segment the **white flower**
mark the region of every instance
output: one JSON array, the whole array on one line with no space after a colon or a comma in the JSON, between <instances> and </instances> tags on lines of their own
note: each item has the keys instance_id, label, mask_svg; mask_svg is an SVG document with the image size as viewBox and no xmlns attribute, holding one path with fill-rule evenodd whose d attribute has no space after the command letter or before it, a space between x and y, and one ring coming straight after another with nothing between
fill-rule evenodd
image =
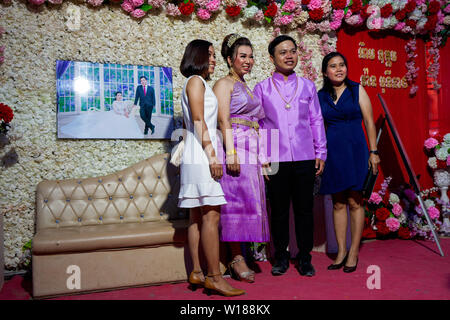
<instances>
[{"instance_id":1,"label":"white flower","mask_svg":"<svg viewBox=\"0 0 450 320\"><path fill-rule=\"evenodd\" d=\"M448 153L447 150L449 149L445 148L438 148L440 149L436 149L435 154L437 158L438 159L442 161L446 161Z\"/></svg>"},{"instance_id":2,"label":"white flower","mask_svg":"<svg viewBox=\"0 0 450 320\"><path fill-rule=\"evenodd\" d=\"M431 207L434 207L435 205L434 201L430 199L428 199L424 201L424 204L427 209Z\"/></svg>"},{"instance_id":3,"label":"white flower","mask_svg":"<svg viewBox=\"0 0 450 320\"><path fill-rule=\"evenodd\" d=\"M244 18L249 19L253 18L258 11L259 10L258 7L254 6L252 6L245 8L243 11Z\"/></svg>"},{"instance_id":4,"label":"white flower","mask_svg":"<svg viewBox=\"0 0 450 320\"><path fill-rule=\"evenodd\" d=\"M423 17L423 15L422 11L418 8L416 8L411 14L410 12L409 19L417 21L421 18Z\"/></svg>"},{"instance_id":5,"label":"white flower","mask_svg":"<svg viewBox=\"0 0 450 320\"><path fill-rule=\"evenodd\" d=\"M394 203L399 203L400 201L399 197L395 193L391 193L389 197L389 203L392 205L396 204Z\"/></svg>"},{"instance_id":6,"label":"white flower","mask_svg":"<svg viewBox=\"0 0 450 320\"><path fill-rule=\"evenodd\" d=\"M445 134L443 139L446 144L450 144L450 133L446 133L448 134Z\"/></svg>"},{"instance_id":7,"label":"white flower","mask_svg":"<svg viewBox=\"0 0 450 320\"><path fill-rule=\"evenodd\" d=\"M430 168L435 169L437 169L437 161L436 157L430 157L427 162Z\"/></svg>"},{"instance_id":8,"label":"white flower","mask_svg":"<svg viewBox=\"0 0 450 320\"><path fill-rule=\"evenodd\" d=\"M398 218L399 222L402 224L406 223L408 219L405 213L403 211L400 216Z\"/></svg>"}]
</instances>

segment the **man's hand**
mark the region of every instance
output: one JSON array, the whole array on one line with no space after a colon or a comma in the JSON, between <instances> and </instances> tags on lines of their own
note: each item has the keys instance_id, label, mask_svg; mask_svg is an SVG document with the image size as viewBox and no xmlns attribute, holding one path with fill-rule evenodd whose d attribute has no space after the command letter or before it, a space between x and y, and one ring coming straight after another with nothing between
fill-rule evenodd
<instances>
[{"instance_id":1,"label":"man's hand","mask_svg":"<svg viewBox=\"0 0 450 320\"><path fill-rule=\"evenodd\" d=\"M321 160L323 159L316 158L315 160L316 176L321 175L323 172L325 164L325 161Z\"/></svg>"}]
</instances>

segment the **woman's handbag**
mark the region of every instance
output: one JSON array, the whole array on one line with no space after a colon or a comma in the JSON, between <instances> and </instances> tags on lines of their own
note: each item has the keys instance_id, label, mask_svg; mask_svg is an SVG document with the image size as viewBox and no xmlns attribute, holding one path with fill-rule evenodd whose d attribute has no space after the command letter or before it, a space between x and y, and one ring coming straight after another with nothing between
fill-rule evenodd
<instances>
[{"instance_id":1,"label":"woman's handbag","mask_svg":"<svg viewBox=\"0 0 450 320\"><path fill-rule=\"evenodd\" d=\"M184 140L182 140L176 144L173 148L171 152L171 156L170 163L177 167L181 165L184 149Z\"/></svg>"}]
</instances>

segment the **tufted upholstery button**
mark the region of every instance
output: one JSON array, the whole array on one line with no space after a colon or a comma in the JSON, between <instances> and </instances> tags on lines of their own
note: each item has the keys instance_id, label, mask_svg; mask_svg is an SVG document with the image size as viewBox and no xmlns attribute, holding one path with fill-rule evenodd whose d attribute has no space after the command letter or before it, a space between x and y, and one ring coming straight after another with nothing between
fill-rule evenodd
<instances>
[{"instance_id":1,"label":"tufted upholstery button","mask_svg":"<svg viewBox=\"0 0 450 320\"><path fill-rule=\"evenodd\" d=\"M149 197L152 198L154 196L151 194L149 194Z\"/></svg>"},{"instance_id":2,"label":"tufted upholstery button","mask_svg":"<svg viewBox=\"0 0 450 320\"><path fill-rule=\"evenodd\" d=\"M48 199L44 199L44 203L48 203Z\"/></svg>"},{"instance_id":3,"label":"tufted upholstery button","mask_svg":"<svg viewBox=\"0 0 450 320\"><path fill-rule=\"evenodd\" d=\"M89 195L88 200L91 201L92 199L91 195L90 197Z\"/></svg>"},{"instance_id":4,"label":"tufted upholstery button","mask_svg":"<svg viewBox=\"0 0 450 320\"><path fill-rule=\"evenodd\" d=\"M158 176L158 179L161 179L161 176Z\"/></svg>"},{"instance_id":5,"label":"tufted upholstery button","mask_svg":"<svg viewBox=\"0 0 450 320\"><path fill-rule=\"evenodd\" d=\"M59 222L58 218L57 220L56 218L55 223L58 224Z\"/></svg>"},{"instance_id":6,"label":"tufted upholstery button","mask_svg":"<svg viewBox=\"0 0 450 320\"><path fill-rule=\"evenodd\" d=\"M113 199L111 195L109 198L109 200L112 200Z\"/></svg>"},{"instance_id":7,"label":"tufted upholstery button","mask_svg":"<svg viewBox=\"0 0 450 320\"><path fill-rule=\"evenodd\" d=\"M120 218L122 221L124 217L122 216L120 216Z\"/></svg>"},{"instance_id":8,"label":"tufted upholstery button","mask_svg":"<svg viewBox=\"0 0 450 320\"><path fill-rule=\"evenodd\" d=\"M136 178L139 180L142 178L139 176Z\"/></svg>"},{"instance_id":9,"label":"tufted upholstery button","mask_svg":"<svg viewBox=\"0 0 450 320\"><path fill-rule=\"evenodd\" d=\"M143 218L144 218L144 214L140 214L140 217Z\"/></svg>"},{"instance_id":10,"label":"tufted upholstery button","mask_svg":"<svg viewBox=\"0 0 450 320\"><path fill-rule=\"evenodd\" d=\"M67 197L66 202L70 202L70 199L68 198Z\"/></svg>"},{"instance_id":11,"label":"tufted upholstery button","mask_svg":"<svg viewBox=\"0 0 450 320\"><path fill-rule=\"evenodd\" d=\"M76 182L79 184L81 184L83 182L80 180Z\"/></svg>"},{"instance_id":12,"label":"tufted upholstery button","mask_svg":"<svg viewBox=\"0 0 450 320\"><path fill-rule=\"evenodd\" d=\"M78 218L78 222L81 222L83 220L80 218Z\"/></svg>"},{"instance_id":13,"label":"tufted upholstery button","mask_svg":"<svg viewBox=\"0 0 450 320\"><path fill-rule=\"evenodd\" d=\"M118 181L122 182L122 178L118 178Z\"/></svg>"},{"instance_id":14,"label":"tufted upholstery button","mask_svg":"<svg viewBox=\"0 0 450 320\"><path fill-rule=\"evenodd\" d=\"M102 183L102 179L98 179L98 182L101 183Z\"/></svg>"},{"instance_id":15,"label":"tufted upholstery button","mask_svg":"<svg viewBox=\"0 0 450 320\"><path fill-rule=\"evenodd\" d=\"M133 199L133 195L130 195L130 199Z\"/></svg>"},{"instance_id":16,"label":"tufted upholstery button","mask_svg":"<svg viewBox=\"0 0 450 320\"><path fill-rule=\"evenodd\" d=\"M101 217L100 215L99 220L102 221L103 219L102 215Z\"/></svg>"}]
</instances>

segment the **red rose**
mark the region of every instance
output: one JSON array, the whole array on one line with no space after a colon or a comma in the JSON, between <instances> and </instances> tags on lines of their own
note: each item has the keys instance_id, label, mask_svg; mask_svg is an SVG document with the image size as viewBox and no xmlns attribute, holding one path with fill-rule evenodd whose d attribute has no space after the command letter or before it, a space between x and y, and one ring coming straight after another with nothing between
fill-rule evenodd
<instances>
[{"instance_id":1,"label":"red rose","mask_svg":"<svg viewBox=\"0 0 450 320\"><path fill-rule=\"evenodd\" d=\"M405 19L406 15L406 11L404 9L397 11L395 14L396 19L399 21L401 21Z\"/></svg>"},{"instance_id":2,"label":"red rose","mask_svg":"<svg viewBox=\"0 0 450 320\"><path fill-rule=\"evenodd\" d=\"M384 222L390 215L390 211L387 209L383 207L376 210L375 214L378 221L380 221Z\"/></svg>"},{"instance_id":3,"label":"red rose","mask_svg":"<svg viewBox=\"0 0 450 320\"><path fill-rule=\"evenodd\" d=\"M229 16L234 17L240 14L241 10L242 9L238 6L227 6L225 9L226 12Z\"/></svg>"},{"instance_id":4,"label":"red rose","mask_svg":"<svg viewBox=\"0 0 450 320\"><path fill-rule=\"evenodd\" d=\"M432 137L436 139L436 141L437 139L439 143L442 143L444 139L442 135L438 133L432 136Z\"/></svg>"},{"instance_id":5,"label":"red rose","mask_svg":"<svg viewBox=\"0 0 450 320\"><path fill-rule=\"evenodd\" d=\"M311 19L315 21L320 21L323 17L324 12L322 8L318 8L313 10L312 10L308 12Z\"/></svg>"},{"instance_id":6,"label":"red rose","mask_svg":"<svg viewBox=\"0 0 450 320\"><path fill-rule=\"evenodd\" d=\"M416 7L416 2L413 0L409 0L407 4L405 5L404 10L408 13L409 13L413 12Z\"/></svg>"},{"instance_id":7,"label":"red rose","mask_svg":"<svg viewBox=\"0 0 450 320\"><path fill-rule=\"evenodd\" d=\"M363 229L362 237L366 239L372 239L376 238L376 232L373 230L371 226L368 227Z\"/></svg>"},{"instance_id":8,"label":"red rose","mask_svg":"<svg viewBox=\"0 0 450 320\"><path fill-rule=\"evenodd\" d=\"M411 234L409 228L407 227L400 227L398 231L398 235L400 239L409 239L411 238Z\"/></svg>"},{"instance_id":9,"label":"red rose","mask_svg":"<svg viewBox=\"0 0 450 320\"><path fill-rule=\"evenodd\" d=\"M350 5L350 9L352 13L356 13L360 11L362 7L362 3L361 0L353 0L353 2L351 6Z\"/></svg>"},{"instance_id":10,"label":"red rose","mask_svg":"<svg viewBox=\"0 0 450 320\"><path fill-rule=\"evenodd\" d=\"M187 16L193 13L195 7L194 2L193 4L190 0L186 3L184 3L184 2L179 5L179 9L182 14Z\"/></svg>"},{"instance_id":11,"label":"red rose","mask_svg":"<svg viewBox=\"0 0 450 320\"><path fill-rule=\"evenodd\" d=\"M333 8L338 9L344 9L346 7L347 1L345 0L332 0L332 2L331 3Z\"/></svg>"},{"instance_id":12,"label":"red rose","mask_svg":"<svg viewBox=\"0 0 450 320\"><path fill-rule=\"evenodd\" d=\"M438 12L440 8L440 3L437 1L431 1L429 4L428 8L428 12L431 14L434 14Z\"/></svg>"},{"instance_id":13,"label":"red rose","mask_svg":"<svg viewBox=\"0 0 450 320\"><path fill-rule=\"evenodd\" d=\"M376 223L377 230L377 234L380 234L378 235L383 236L389 234L390 232L389 228L388 228L384 222L379 221L379 222Z\"/></svg>"},{"instance_id":14,"label":"red rose","mask_svg":"<svg viewBox=\"0 0 450 320\"><path fill-rule=\"evenodd\" d=\"M446 169L447 167L446 161L437 160L437 169Z\"/></svg>"},{"instance_id":15,"label":"red rose","mask_svg":"<svg viewBox=\"0 0 450 320\"><path fill-rule=\"evenodd\" d=\"M367 11L367 10L369 6L367 5L366 5L362 7L360 14L363 19L365 19L369 17L370 15Z\"/></svg>"},{"instance_id":16,"label":"red rose","mask_svg":"<svg viewBox=\"0 0 450 320\"><path fill-rule=\"evenodd\" d=\"M278 8L275 2L273 2L266 8L268 9L264 12L264 16L270 17L274 17L276 15Z\"/></svg>"},{"instance_id":17,"label":"red rose","mask_svg":"<svg viewBox=\"0 0 450 320\"><path fill-rule=\"evenodd\" d=\"M386 18L388 17L392 14L393 10L392 5L389 3L388 3L380 9L380 11L381 17Z\"/></svg>"},{"instance_id":18,"label":"red rose","mask_svg":"<svg viewBox=\"0 0 450 320\"><path fill-rule=\"evenodd\" d=\"M435 29L438 19L436 14L434 15L429 15L426 23L425 22L424 29L430 31Z\"/></svg>"},{"instance_id":19,"label":"red rose","mask_svg":"<svg viewBox=\"0 0 450 320\"><path fill-rule=\"evenodd\" d=\"M416 21L411 19L407 19L405 22L407 26L411 27L413 29L417 28L416 27Z\"/></svg>"},{"instance_id":20,"label":"red rose","mask_svg":"<svg viewBox=\"0 0 450 320\"><path fill-rule=\"evenodd\" d=\"M311 0L302 0L302 5L308 5L309 4Z\"/></svg>"},{"instance_id":21,"label":"red rose","mask_svg":"<svg viewBox=\"0 0 450 320\"><path fill-rule=\"evenodd\" d=\"M2 120L6 123L8 123L12 121L14 115L12 110L9 106L2 103L0 103L0 120Z\"/></svg>"}]
</instances>

